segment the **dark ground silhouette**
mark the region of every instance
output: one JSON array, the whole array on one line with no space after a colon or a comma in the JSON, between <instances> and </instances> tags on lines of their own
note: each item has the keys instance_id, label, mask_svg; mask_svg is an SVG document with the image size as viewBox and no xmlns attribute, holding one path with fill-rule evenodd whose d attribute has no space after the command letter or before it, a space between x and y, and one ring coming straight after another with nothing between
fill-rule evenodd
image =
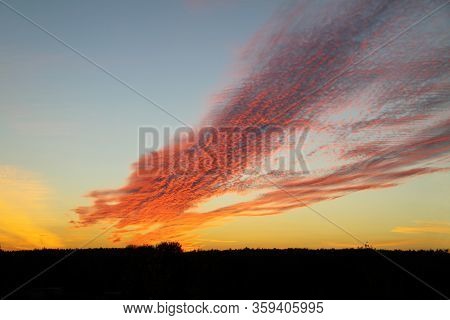
<instances>
[{"instance_id":1,"label":"dark ground silhouette","mask_svg":"<svg viewBox=\"0 0 450 320\"><path fill-rule=\"evenodd\" d=\"M303 249L247 249L239 250L182 252L178 244L165 244L155 247L132 247L121 249L87 249L79 250L50 270L12 295L7 299L443 299L440 295L378 254L372 249L313 250ZM4 296L23 283L70 252L72 250L34 250L28 251L0 252L0 296ZM383 251L380 252L423 280L446 296L450 296L450 254L444 251Z\"/></svg>"}]
</instances>

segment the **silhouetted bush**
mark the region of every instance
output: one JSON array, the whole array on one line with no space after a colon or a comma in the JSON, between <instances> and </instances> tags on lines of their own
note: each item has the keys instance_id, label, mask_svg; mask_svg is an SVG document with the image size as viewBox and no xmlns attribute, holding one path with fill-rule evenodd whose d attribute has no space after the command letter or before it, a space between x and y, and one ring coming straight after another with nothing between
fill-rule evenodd
<instances>
[{"instance_id":1,"label":"silhouetted bush","mask_svg":"<svg viewBox=\"0 0 450 320\"><path fill-rule=\"evenodd\" d=\"M167 253L167 254L171 253L178 254L183 252L182 246L180 243L176 242L161 242L161 243L154 245L139 245L141 246L133 245L128 245L127 244L126 249L131 250L143 250L154 251L162 253Z\"/></svg>"},{"instance_id":2,"label":"silhouetted bush","mask_svg":"<svg viewBox=\"0 0 450 320\"><path fill-rule=\"evenodd\" d=\"M169 254L180 254L183 252L181 244L177 242L164 242L157 244L156 247L155 247L158 252Z\"/></svg>"}]
</instances>

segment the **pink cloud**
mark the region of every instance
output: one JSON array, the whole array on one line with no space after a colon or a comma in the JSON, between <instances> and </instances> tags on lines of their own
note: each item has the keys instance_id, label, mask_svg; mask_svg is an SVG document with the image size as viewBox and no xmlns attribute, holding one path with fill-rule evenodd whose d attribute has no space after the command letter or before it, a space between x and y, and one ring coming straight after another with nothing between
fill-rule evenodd
<instances>
[{"instance_id":1,"label":"pink cloud","mask_svg":"<svg viewBox=\"0 0 450 320\"><path fill-rule=\"evenodd\" d=\"M450 66L448 56L449 42L441 39L450 27L447 8L408 32L393 43L372 55L374 50L388 41L443 1L432 1L406 6L390 1L361 2L357 1L331 1L325 4L305 2L281 11L250 43L242 53L246 56L244 77L232 88L224 91L202 123L217 127L256 127L263 131L272 126L288 129L310 127L308 163L315 165L325 161L326 165L308 175L268 172L248 176L246 170L261 158L270 156L280 148L264 149L261 137L253 137L253 147L245 151L241 140L220 138L203 146L199 138L185 142L176 152L169 152L170 146L153 154L158 161L158 167L144 170L146 157L139 159L125 186L115 190L92 191L89 195L93 200L92 206L76 208L80 225L85 226L109 219L116 222L112 240L118 241L127 234L135 245L174 239L187 246L195 245L195 230L234 216L278 214L304 205L344 196L355 191L392 187L411 177L445 170L450 147L449 76ZM211 197L248 188L273 188L258 198L205 213L191 212L196 204ZM193 162L203 169L189 171L179 174L173 170L174 163L189 167ZM284 189L277 190L272 182ZM370 57L355 65L366 56Z\"/></svg>"}]
</instances>

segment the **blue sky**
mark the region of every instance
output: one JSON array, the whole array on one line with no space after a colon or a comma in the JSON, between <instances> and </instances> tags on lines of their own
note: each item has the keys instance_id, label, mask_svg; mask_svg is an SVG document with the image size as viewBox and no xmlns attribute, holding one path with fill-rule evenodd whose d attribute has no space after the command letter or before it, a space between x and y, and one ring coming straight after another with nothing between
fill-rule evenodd
<instances>
[{"instance_id":1,"label":"blue sky","mask_svg":"<svg viewBox=\"0 0 450 320\"><path fill-rule=\"evenodd\" d=\"M72 52L22 18L2 6L0 12L0 29L9 31L0 33L0 63L2 70L0 78L0 146L4 151L0 158L1 164L13 164L38 173L57 190L66 190L76 198L93 188L108 187L122 183L129 172L129 166L137 157L137 127L143 125L177 127L179 123ZM16 9L138 90L190 125L197 123L204 111L208 100L226 81L239 50L259 27L272 15L278 4L272 1L247 1L243 3L209 3L182 1L55 1L8 1Z\"/></svg>"}]
</instances>

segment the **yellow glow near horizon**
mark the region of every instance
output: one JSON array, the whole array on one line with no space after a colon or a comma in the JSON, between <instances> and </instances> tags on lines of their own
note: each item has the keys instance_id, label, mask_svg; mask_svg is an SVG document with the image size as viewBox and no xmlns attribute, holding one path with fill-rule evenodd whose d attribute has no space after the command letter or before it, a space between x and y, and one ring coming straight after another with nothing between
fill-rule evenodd
<instances>
[{"instance_id":1,"label":"yellow glow near horizon","mask_svg":"<svg viewBox=\"0 0 450 320\"><path fill-rule=\"evenodd\" d=\"M439 173L415 178L397 187L379 190L364 191L351 194L338 199L315 203L314 208L362 240L378 248L397 249L409 249L450 248L450 220L448 214L450 204L446 200L450 186L449 173ZM80 247L99 234L109 226L106 222L87 228L76 228L68 223L68 217L49 208L54 199L49 196L49 189L32 174L10 167L2 166L0 172L0 243L2 248L15 250L48 247ZM236 217L194 232L201 248L216 248L221 249L251 247L281 248L294 247L323 248L340 248L362 246L306 208L298 208L278 215L255 217ZM253 200L265 191L242 192L231 192L207 199L189 211L201 214ZM92 243L88 247L110 247L126 245L128 243L112 243L109 237L111 233L107 232Z\"/></svg>"},{"instance_id":2,"label":"yellow glow near horizon","mask_svg":"<svg viewBox=\"0 0 450 320\"><path fill-rule=\"evenodd\" d=\"M411 249L450 248L450 203L447 198L450 191L450 172L433 174L414 178L399 186L390 188L357 192L337 199L324 201L311 206L319 212L360 239L362 243L356 241L308 208L299 208L277 215L257 217L237 217L225 224L200 231L200 238L205 248L217 248L221 249L251 247L278 248L298 247L317 248L343 248L362 246L366 241L375 248L398 249Z\"/></svg>"},{"instance_id":3,"label":"yellow glow near horizon","mask_svg":"<svg viewBox=\"0 0 450 320\"><path fill-rule=\"evenodd\" d=\"M46 198L48 191L44 185L35 179L31 174L9 166L0 166L0 243L4 249L30 249L40 247L61 247L63 244L58 235L48 229L48 222L54 220L54 216L49 213L46 204Z\"/></svg>"}]
</instances>

